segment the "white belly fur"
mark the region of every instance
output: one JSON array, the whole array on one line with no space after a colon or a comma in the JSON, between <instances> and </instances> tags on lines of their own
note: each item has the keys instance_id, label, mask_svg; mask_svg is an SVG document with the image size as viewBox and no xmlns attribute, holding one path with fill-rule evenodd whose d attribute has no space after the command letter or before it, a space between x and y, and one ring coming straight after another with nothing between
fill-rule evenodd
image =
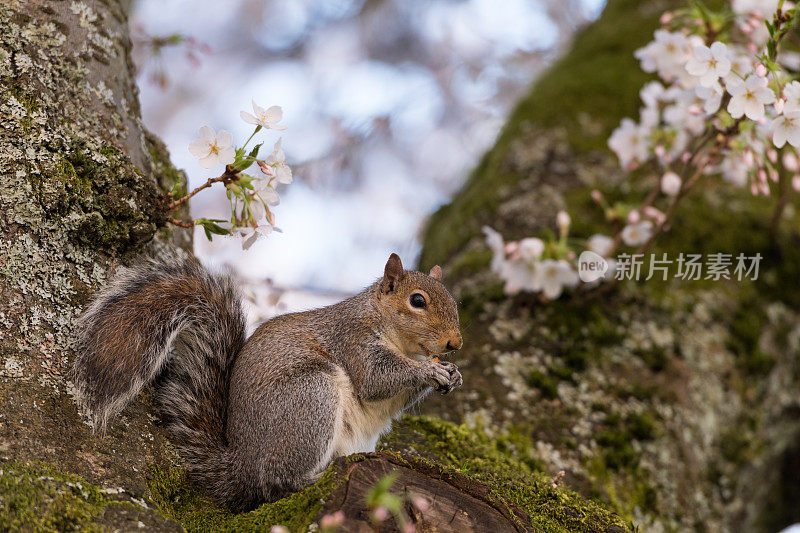
<instances>
[{"instance_id":1,"label":"white belly fur","mask_svg":"<svg viewBox=\"0 0 800 533\"><path fill-rule=\"evenodd\" d=\"M392 420L399 415L407 400L407 392L386 400L375 402L363 402L358 399L354 391L350 379L344 371L339 370L333 375L339 394L339 400L337 408L333 440L331 444L332 458L357 453L374 451L377 442L381 435L389 431L391 427Z\"/></svg>"}]
</instances>

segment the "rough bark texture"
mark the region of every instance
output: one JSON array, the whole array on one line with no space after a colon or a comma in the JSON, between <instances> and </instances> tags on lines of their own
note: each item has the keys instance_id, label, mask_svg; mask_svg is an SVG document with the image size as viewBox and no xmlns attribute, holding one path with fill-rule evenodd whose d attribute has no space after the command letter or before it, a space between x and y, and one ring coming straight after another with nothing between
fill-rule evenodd
<instances>
[{"instance_id":1,"label":"rough bark texture","mask_svg":"<svg viewBox=\"0 0 800 533\"><path fill-rule=\"evenodd\" d=\"M672 229L652 251L675 260L679 253L726 253L764 256L758 281L656 281L623 284L619 289L595 301L567 297L547 305L532 297L505 297L499 280L489 270L490 256L479 228L488 223L511 240L555 230L555 213L566 206L573 216L573 237L612 232L588 193L598 187L612 201L641 198L658 177L641 172L632 187L604 142L623 116L637 116L639 104L637 93L645 79L631 53L651 39L661 11L678 6L676 2L610 0L601 19L578 36L571 52L537 82L512 115L495 147L486 155L459 196L433 216L426 230L421 269L442 263L446 279L460 301L466 345L456 360L469 386L444 402L428 402L422 410L457 419L462 417L491 434L523 434L534 444L527 451L550 471L565 469L567 482L587 495L600 496L624 517L636 521L644 531L773 531L799 520L800 395L800 315L797 311L799 263L796 203L785 216L776 237L769 236L772 199L756 198L710 177L701 182L703 200L689 200L680 207Z\"/></svg>"},{"instance_id":2,"label":"rough bark texture","mask_svg":"<svg viewBox=\"0 0 800 533\"><path fill-rule=\"evenodd\" d=\"M123 420L106 435L94 435L80 419L70 393L69 370L72 357L72 336L76 317L93 292L119 264L146 250L155 253L165 245L190 246L186 231L173 235L162 229L165 214L160 205L162 194L176 183L185 183L184 176L172 167L162 143L147 133L142 124L131 62L126 12L119 1L13 1L0 3L0 380L0 446L6 459L46 461L94 481L122 485L142 495L145 487L141 473L149 462L163 460L169 454L165 437L152 423L146 407L140 403L127 411Z\"/></svg>"},{"instance_id":3,"label":"rough bark texture","mask_svg":"<svg viewBox=\"0 0 800 533\"><path fill-rule=\"evenodd\" d=\"M305 530L328 509L345 508L354 528L364 526L363 494L369 483L390 468L401 468L405 482L442 497L430 517L419 517L424 528L435 528L443 514L467 509L468 514L450 517L466 528L503 527L549 531L619 531L627 526L618 516L568 490L551 486L550 476L518 451L516 439L500 438L428 418L408 419L385 443L392 449L425 454L430 462L392 457L351 458L331 467L314 486L283 500L237 516L211 505L196 488L189 485L145 395L114 421L105 435L95 435L80 417L72 398L69 374L76 318L85 304L116 268L143 253L158 255L167 247L191 248L188 232L164 229L163 195L175 185L185 186L185 177L172 166L162 143L147 133L141 122L131 62L125 0L10 1L0 3L0 384L0 530L180 530L268 530L272 524L286 524L296 531ZM340 465L354 462L353 478ZM353 492L335 491L346 482Z\"/></svg>"}]
</instances>

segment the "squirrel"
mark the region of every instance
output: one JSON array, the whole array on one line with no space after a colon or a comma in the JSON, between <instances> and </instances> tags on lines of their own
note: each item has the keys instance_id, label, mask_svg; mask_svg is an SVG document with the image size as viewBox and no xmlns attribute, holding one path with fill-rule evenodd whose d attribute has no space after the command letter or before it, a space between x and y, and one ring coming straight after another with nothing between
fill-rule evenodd
<instances>
[{"instance_id":1,"label":"squirrel","mask_svg":"<svg viewBox=\"0 0 800 533\"><path fill-rule=\"evenodd\" d=\"M211 499L235 511L249 510L261 503L276 500L314 483L335 457L374 450L379 437L390 430L392 421L435 389L446 394L463 383L456 365L437 356L462 348L456 301L441 281L441 268L435 265L428 274L405 270L398 255L390 254L382 277L358 294L328 307L278 316L263 323L247 339L244 313L237 290L230 278L212 275L194 258L162 262L149 259L127 270L99 294L80 319L73 375L77 400L95 430L104 430L110 417L120 412L147 384L152 384L161 419L183 459L189 478L202 487Z\"/></svg>"}]
</instances>

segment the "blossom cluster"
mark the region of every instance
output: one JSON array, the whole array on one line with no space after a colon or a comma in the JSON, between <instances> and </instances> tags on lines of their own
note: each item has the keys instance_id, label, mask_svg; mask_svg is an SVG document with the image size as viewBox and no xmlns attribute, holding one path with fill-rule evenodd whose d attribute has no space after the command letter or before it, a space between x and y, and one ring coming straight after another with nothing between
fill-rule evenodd
<instances>
[{"instance_id":1,"label":"blossom cluster","mask_svg":"<svg viewBox=\"0 0 800 533\"><path fill-rule=\"evenodd\" d=\"M581 246L606 258L621 244L642 251L666 228L675 206L702 177L721 176L723 181L748 188L752 195L768 195L782 178L790 185L779 190L800 190L800 159L794 149L800 147L800 82L792 80L800 63L800 55L777 49L782 38L794 24L796 10L783 0L735 0L718 13L698 4L685 12L665 13L652 42L634 52L643 70L661 79L646 83L640 91L641 105L638 121L625 117L607 141L625 171L641 169L652 176L653 189L639 205L609 206L598 189L591 194L612 223L620 223L614 236L594 235ZM483 228L494 257L491 268L504 280L507 293L522 291L540 292L548 299L557 298L565 288L578 286L580 279L574 274L579 249L563 240L559 246L550 246L535 237L507 243L492 228Z\"/></svg>"},{"instance_id":2,"label":"blossom cluster","mask_svg":"<svg viewBox=\"0 0 800 533\"><path fill-rule=\"evenodd\" d=\"M241 148L234 148L232 134L225 130L216 131L208 125L200 128L200 138L189 143L189 152L199 159L199 164L206 169L225 164L225 172L219 177L211 180L188 195L186 199L215 181L224 182L231 209L230 220L207 219L202 217L193 223L203 227L208 238L215 234L241 236L243 249L249 248L258 238L279 230L275 225L274 215L270 208L279 204L280 198L277 189L278 184L288 184L292 182L292 172L286 161L280 138L274 143L272 152L265 159L259 159L260 143L249 152L245 151L247 144L261 129L284 130L286 126L279 124L282 119L282 110L278 105L264 109L253 101L253 113L242 111L241 118L246 122L255 126L254 132ZM249 174L244 172L256 164L259 173Z\"/></svg>"}]
</instances>

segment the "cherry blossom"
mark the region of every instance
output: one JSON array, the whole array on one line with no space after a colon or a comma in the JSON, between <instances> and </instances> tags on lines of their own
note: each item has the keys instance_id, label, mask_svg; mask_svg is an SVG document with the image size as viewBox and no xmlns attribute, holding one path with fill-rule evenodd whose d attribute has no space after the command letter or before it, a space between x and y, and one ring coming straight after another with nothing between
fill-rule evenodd
<instances>
[{"instance_id":1,"label":"cherry blossom","mask_svg":"<svg viewBox=\"0 0 800 533\"><path fill-rule=\"evenodd\" d=\"M559 297L562 293L565 287L573 287L577 285L579 280L578 274L568 262L564 260L560 260L546 259L536 265L533 284L534 290L542 292L548 299L553 300Z\"/></svg>"},{"instance_id":2,"label":"cherry blossom","mask_svg":"<svg viewBox=\"0 0 800 533\"><path fill-rule=\"evenodd\" d=\"M699 77L700 85L707 87L711 86L718 79L727 75L731 69L731 62L728 56L728 51L727 46L723 43L718 41L713 43L710 48L703 45L695 47L693 56L687 63L685 68L689 74Z\"/></svg>"},{"instance_id":3,"label":"cherry blossom","mask_svg":"<svg viewBox=\"0 0 800 533\"><path fill-rule=\"evenodd\" d=\"M273 152L269 155L265 161L266 165L274 170L276 179L279 183L288 184L293 180L291 168L286 163L286 157L281 145L281 139L279 138L274 145Z\"/></svg>"},{"instance_id":4,"label":"cherry blossom","mask_svg":"<svg viewBox=\"0 0 800 533\"><path fill-rule=\"evenodd\" d=\"M783 113L793 113L800 112L800 82L796 81L793 81L784 86L783 94L786 100L783 106Z\"/></svg>"},{"instance_id":5,"label":"cherry blossom","mask_svg":"<svg viewBox=\"0 0 800 533\"><path fill-rule=\"evenodd\" d=\"M642 162L648 158L648 154L649 142L647 138L647 130L639 126L631 119L622 119L621 124L612 134L608 142L609 147L616 153L623 167L627 167L630 163L637 162Z\"/></svg>"},{"instance_id":6,"label":"cherry blossom","mask_svg":"<svg viewBox=\"0 0 800 533\"><path fill-rule=\"evenodd\" d=\"M788 141L791 146L800 147L800 111L793 113L785 113L774 119L771 125L771 129L773 137L773 142L776 147L781 148Z\"/></svg>"},{"instance_id":7,"label":"cherry blossom","mask_svg":"<svg viewBox=\"0 0 800 533\"><path fill-rule=\"evenodd\" d=\"M247 123L263 127L267 129L280 130L286 129L286 126L277 124L282 120L283 113L281 106L272 106L266 109L261 107L252 100L252 104L254 115L244 111L240 113L241 118Z\"/></svg>"},{"instance_id":8,"label":"cherry blossom","mask_svg":"<svg viewBox=\"0 0 800 533\"><path fill-rule=\"evenodd\" d=\"M703 101L702 105L703 109L707 115L713 115L719 110L724 92L721 85L716 81L709 86L697 86L695 89L695 95Z\"/></svg>"},{"instance_id":9,"label":"cherry blossom","mask_svg":"<svg viewBox=\"0 0 800 533\"><path fill-rule=\"evenodd\" d=\"M525 238L520 241L517 252L521 258L527 261L534 261L540 259L544 250L545 246L544 242L540 239L536 238Z\"/></svg>"},{"instance_id":10,"label":"cherry blossom","mask_svg":"<svg viewBox=\"0 0 800 533\"><path fill-rule=\"evenodd\" d=\"M625 244L632 247L641 245L648 241L651 238L653 229L653 223L649 220L645 220L637 223L629 224L622 230L621 237Z\"/></svg>"},{"instance_id":11,"label":"cherry blossom","mask_svg":"<svg viewBox=\"0 0 800 533\"><path fill-rule=\"evenodd\" d=\"M739 118L744 115L748 118L755 121L759 120L765 116L764 104L770 104L774 102L776 98L774 92L768 88L768 82L766 78L750 75L744 80L734 80L728 83L727 88L732 97L727 108L732 117Z\"/></svg>"},{"instance_id":12,"label":"cherry blossom","mask_svg":"<svg viewBox=\"0 0 800 533\"><path fill-rule=\"evenodd\" d=\"M601 234L594 234L587 241L586 248L591 251L603 257L608 257L614 248L614 239L608 236Z\"/></svg>"},{"instance_id":13,"label":"cherry blossom","mask_svg":"<svg viewBox=\"0 0 800 533\"><path fill-rule=\"evenodd\" d=\"M200 138L193 141L189 144L189 152L194 156L199 158L199 164L204 168L211 168L219 164L230 164L234 162L235 158L235 151L232 145L232 137L231 133L225 130L221 130L217 133L208 125L199 128Z\"/></svg>"}]
</instances>

